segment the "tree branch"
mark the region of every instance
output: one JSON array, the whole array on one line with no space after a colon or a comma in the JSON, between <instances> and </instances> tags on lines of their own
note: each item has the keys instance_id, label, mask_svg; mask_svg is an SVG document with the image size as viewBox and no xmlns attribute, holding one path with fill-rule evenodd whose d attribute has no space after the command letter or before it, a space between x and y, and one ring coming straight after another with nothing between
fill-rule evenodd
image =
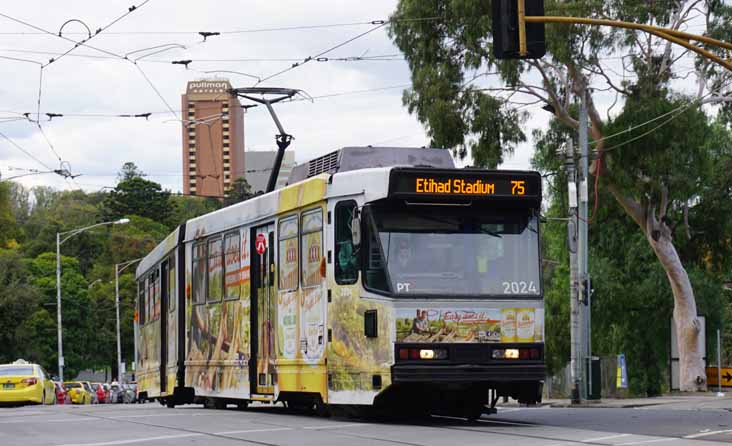
<instances>
[{"instance_id":1,"label":"tree branch","mask_svg":"<svg viewBox=\"0 0 732 446\"><path fill-rule=\"evenodd\" d=\"M529 61L530 65L535 67L541 74L545 86L544 90L549 94L551 103L549 102L554 108L556 118L561 122L570 127L575 129L579 127L579 122L570 116L564 104L561 103L557 95L556 91L552 89L551 82L544 69L538 61Z\"/></svg>"}]
</instances>

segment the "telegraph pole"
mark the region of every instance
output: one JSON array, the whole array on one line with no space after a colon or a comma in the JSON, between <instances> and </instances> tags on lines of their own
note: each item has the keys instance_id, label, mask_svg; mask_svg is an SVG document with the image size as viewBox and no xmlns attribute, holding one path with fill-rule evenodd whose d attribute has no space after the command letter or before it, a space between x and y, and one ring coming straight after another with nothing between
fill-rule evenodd
<instances>
[{"instance_id":1,"label":"telegraph pole","mask_svg":"<svg viewBox=\"0 0 732 446\"><path fill-rule=\"evenodd\" d=\"M578 279L582 285L580 299L584 305L580 306L579 314L581 331L581 353L579 357L582 365L583 377L587 377L588 386L582 386L581 391L582 399L587 398L587 394L591 389L591 380L588 373L590 369L588 362L591 354L589 337L590 331L589 279L588 268L588 158L588 115L585 90L581 95L579 127L580 162L580 171L578 184L579 208L578 265L579 274Z\"/></svg>"},{"instance_id":2,"label":"telegraph pole","mask_svg":"<svg viewBox=\"0 0 732 446\"><path fill-rule=\"evenodd\" d=\"M57 296L57 339L58 361L58 380L63 383L64 379L63 371L64 365L62 331L61 288L61 277L60 240L61 233L57 232L56 237L56 274Z\"/></svg>"},{"instance_id":3,"label":"telegraph pole","mask_svg":"<svg viewBox=\"0 0 732 446\"><path fill-rule=\"evenodd\" d=\"M571 138L567 144L566 161L565 165L567 170L568 180L569 213L568 228L568 243L570 274L570 310L571 360L570 364L572 385L571 394L572 404L581 403L581 394L582 380L580 330L579 317L580 305L579 301L577 241L578 224L576 175L573 144Z\"/></svg>"}]
</instances>

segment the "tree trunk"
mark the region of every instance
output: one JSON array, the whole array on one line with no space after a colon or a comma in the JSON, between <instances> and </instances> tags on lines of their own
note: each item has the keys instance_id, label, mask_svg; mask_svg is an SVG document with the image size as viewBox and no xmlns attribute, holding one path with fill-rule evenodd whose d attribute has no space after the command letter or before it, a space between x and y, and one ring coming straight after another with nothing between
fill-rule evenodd
<instances>
[{"instance_id":1,"label":"tree trunk","mask_svg":"<svg viewBox=\"0 0 732 446\"><path fill-rule=\"evenodd\" d=\"M693 290L688 275L683 266L670 237L664 233L655 241L653 230L645 230L646 237L665 271L672 289L674 300L674 309L673 314L676 331L679 357L679 383L681 391L706 391L706 376L702 354L699 348L700 323L697 317L697 310Z\"/></svg>"},{"instance_id":2,"label":"tree trunk","mask_svg":"<svg viewBox=\"0 0 732 446\"><path fill-rule=\"evenodd\" d=\"M656 219L655 210L651 204L643 206L635 200L622 194L608 177L608 189L627 214L639 225L655 254L665 271L674 297L674 309L673 313L676 330L679 356L679 383L681 391L706 391L706 375L701 352L699 348L700 323L697 317L697 310L693 290L687 273L681 262L673 242L671 230L663 221L668 203L667 190L663 190L661 202L660 217Z\"/></svg>"}]
</instances>

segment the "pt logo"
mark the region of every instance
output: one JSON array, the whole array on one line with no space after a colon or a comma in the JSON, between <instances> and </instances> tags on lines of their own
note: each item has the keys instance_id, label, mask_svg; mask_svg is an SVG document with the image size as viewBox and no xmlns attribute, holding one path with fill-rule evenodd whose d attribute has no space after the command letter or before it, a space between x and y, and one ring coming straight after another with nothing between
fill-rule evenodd
<instances>
[{"instance_id":1,"label":"pt logo","mask_svg":"<svg viewBox=\"0 0 732 446\"><path fill-rule=\"evenodd\" d=\"M407 282L398 282L397 285L397 292L408 292L410 291L411 283Z\"/></svg>"}]
</instances>

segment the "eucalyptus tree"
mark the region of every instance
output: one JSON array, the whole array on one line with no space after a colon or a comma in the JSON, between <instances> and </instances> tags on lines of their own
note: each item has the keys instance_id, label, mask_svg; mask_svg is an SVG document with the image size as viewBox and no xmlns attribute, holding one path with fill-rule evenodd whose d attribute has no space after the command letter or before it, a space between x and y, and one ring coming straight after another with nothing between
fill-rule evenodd
<instances>
[{"instance_id":1,"label":"eucalyptus tree","mask_svg":"<svg viewBox=\"0 0 732 446\"><path fill-rule=\"evenodd\" d=\"M695 141L706 128L689 128L690 133L679 140L657 139L668 124L678 119L694 126L704 119L697 112L700 107L732 101L729 86L731 74L712 63L658 37L635 30L552 23L546 27L547 56L539 60L499 61L492 55L491 2L480 0L400 0L390 23L390 34L405 56L411 71L412 88L403 94L404 105L425 125L434 146L450 148L461 157L470 156L478 166L495 167L524 140L527 121L535 117L525 108L535 106L549 110L557 121L570 129L578 129L580 120L571 111L578 98L586 97L593 151L591 172L643 234L665 272L674 300L674 319L679 339L681 390L690 391L704 388L705 370L697 340L700 332L694 290L674 243L695 210L695 189L698 185L703 143ZM546 15L588 17L635 22L704 34L723 39L732 37L732 8L717 0L655 0L565 1L545 0ZM613 120L614 105L621 105L625 113Z\"/></svg>"}]
</instances>

